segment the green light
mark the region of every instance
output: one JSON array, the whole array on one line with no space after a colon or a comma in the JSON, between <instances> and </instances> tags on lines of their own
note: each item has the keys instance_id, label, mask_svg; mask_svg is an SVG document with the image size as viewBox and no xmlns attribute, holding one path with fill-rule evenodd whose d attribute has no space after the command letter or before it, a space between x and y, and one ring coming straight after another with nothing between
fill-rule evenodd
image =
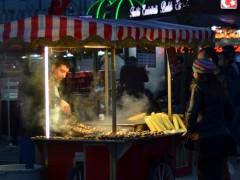
<instances>
[{"instance_id":1,"label":"green light","mask_svg":"<svg viewBox=\"0 0 240 180\"><path fill-rule=\"evenodd\" d=\"M120 9L121 3L122 5L123 0L120 0L120 1L118 5L116 10L115 19L118 19ZM131 5L132 8L134 6L134 2L133 4L132 0L129 0L129 2ZM142 5L139 1L135 1L141 6Z\"/></svg>"},{"instance_id":2,"label":"green light","mask_svg":"<svg viewBox=\"0 0 240 180\"><path fill-rule=\"evenodd\" d=\"M137 0L135 0L141 7L143 3L142 3ZM144 0L144 2L145 2L145 1Z\"/></svg>"},{"instance_id":3,"label":"green light","mask_svg":"<svg viewBox=\"0 0 240 180\"><path fill-rule=\"evenodd\" d=\"M142 3L138 2L138 3L142 5L146 3L144 2L147 0L143 0L143 2ZM137 1L138 0L136 0L136 1Z\"/></svg>"},{"instance_id":4,"label":"green light","mask_svg":"<svg viewBox=\"0 0 240 180\"><path fill-rule=\"evenodd\" d=\"M103 3L107 0L100 0L98 1L91 5L92 6L88 9L87 14L87 16L92 9L94 5L95 7L97 4L98 3L99 3L96 14L96 18L99 18L100 11L103 9L101 9L103 5ZM121 6L123 2L123 0L117 1L119 0L110 0L108 1L111 7L114 3L118 3L117 6L115 13L115 19L118 19L119 17L119 13ZM146 0L142 0L144 1L142 3L140 2L138 1L140 0L135 0L135 2L141 6L142 6L142 4L144 4ZM132 8L134 5L133 0L128 0L128 1L130 4ZM103 17L101 18L105 18L106 14L107 13L103 13Z\"/></svg>"},{"instance_id":5,"label":"green light","mask_svg":"<svg viewBox=\"0 0 240 180\"><path fill-rule=\"evenodd\" d=\"M100 1L97 1L90 6L87 11L86 15L89 15L89 12L93 7L95 5L102 0L98 0Z\"/></svg>"},{"instance_id":6,"label":"green light","mask_svg":"<svg viewBox=\"0 0 240 180\"><path fill-rule=\"evenodd\" d=\"M96 17L97 18L99 18L99 14L103 3L105 2L103 1L101 2L100 3L97 10Z\"/></svg>"},{"instance_id":7,"label":"green light","mask_svg":"<svg viewBox=\"0 0 240 180\"><path fill-rule=\"evenodd\" d=\"M133 4L132 0L129 1L131 5L131 7L135 5Z\"/></svg>"},{"instance_id":8,"label":"green light","mask_svg":"<svg viewBox=\"0 0 240 180\"><path fill-rule=\"evenodd\" d=\"M123 0L120 0L119 4L118 5L116 10L115 19L118 19L119 12L121 4L122 4Z\"/></svg>"}]
</instances>

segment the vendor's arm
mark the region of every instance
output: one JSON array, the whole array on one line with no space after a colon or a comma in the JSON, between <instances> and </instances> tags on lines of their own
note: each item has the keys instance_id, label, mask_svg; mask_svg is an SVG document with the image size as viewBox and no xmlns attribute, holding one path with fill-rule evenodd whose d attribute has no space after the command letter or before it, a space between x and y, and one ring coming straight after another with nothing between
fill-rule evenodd
<instances>
[{"instance_id":1,"label":"vendor's arm","mask_svg":"<svg viewBox=\"0 0 240 180\"><path fill-rule=\"evenodd\" d=\"M70 115L71 113L71 108L69 104L69 102L68 104L65 100L61 99L60 102L60 107L63 113L64 112L66 114Z\"/></svg>"}]
</instances>

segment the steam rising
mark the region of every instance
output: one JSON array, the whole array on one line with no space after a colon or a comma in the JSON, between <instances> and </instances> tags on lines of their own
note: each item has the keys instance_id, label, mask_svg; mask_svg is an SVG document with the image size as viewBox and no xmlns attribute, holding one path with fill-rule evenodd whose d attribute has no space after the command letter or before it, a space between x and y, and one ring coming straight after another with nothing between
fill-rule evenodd
<instances>
[{"instance_id":1,"label":"steam rising","mask_svg":"<svg viewBox=\"0 0 240 180\"><path fill-rule=\"evenodd\" d=\"M121 98L122 106L123 107L117 108L117 121L120 123L126 122L126 120L130 117L143 112L146 112L149 106L149 101L147 97L145 96L140 97L142 98L136 98L132 96L126 95L125 95Z\"/></svg>"}]
</instances>

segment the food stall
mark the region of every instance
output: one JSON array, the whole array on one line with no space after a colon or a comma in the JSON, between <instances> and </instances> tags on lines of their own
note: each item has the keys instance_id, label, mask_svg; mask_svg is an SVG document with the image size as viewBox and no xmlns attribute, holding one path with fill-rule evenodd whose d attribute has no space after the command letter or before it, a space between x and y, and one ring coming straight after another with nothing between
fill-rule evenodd
<instances>
[{"instance_id":1,"label":"food stall","mask_svg":"<svg viewBox=\"0 0 240 180\"><path fill-rule=\"evenodd\" d=\"M66 125L64 129L65 132L63 136L52 136L49 131L49 123L46 116L46 136L37 136L32 138L36 146L38 162L46 167L46 179L84 178L88 180L95 179L158 179L164 178L169 179L191 173L192 167L191 154L184 149L183 144L184 138L182 135L186 130L181 126L181 119L177 128L161 129L161 124L155 119L160 119L154 112L150 115L134 116L133 120L130 118L120 124L117 118L116 97L116 49L140 46L145 47L162 47L166 48L173 47L187 47L196 49L200 46L209 45L214 45L214 32L206 29L152 21L113 20L85 19L61 16L39 15L33 17L0 25L0 36L1 48L3 49L14 44L20 44L27 48L40 47L44 47L44 54L45 72L48 71L48 62L51 52L59 48L68 47L65 49L82 48L100 48L105 50L105 54L111 53L111 63L109 72L108 55L105 56L105 81L104 88L105 97L104 102L105 108L104 117L111 117L109 123L99 122L86 123L82 122L71 126ZM168 118L168 122L174 124L173 117L171 110L171 85L170 81L171 77L169 63L167 63L168 97ZM110 127L107 132L102 130L104 126ZM168 53L166 53L167 62L169 61Z\"/></svg>"}]
</instances>

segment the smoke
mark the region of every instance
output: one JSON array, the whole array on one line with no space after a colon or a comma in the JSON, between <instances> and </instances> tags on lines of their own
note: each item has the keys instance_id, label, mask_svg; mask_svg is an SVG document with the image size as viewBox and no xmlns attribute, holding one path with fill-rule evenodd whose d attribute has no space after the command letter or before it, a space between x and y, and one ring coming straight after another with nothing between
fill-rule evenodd
<instances>
[{"instance_id":1,"label":"smoke","mask_svg":"<svg viewBox=\"0 0 240 180\"><path fill-rule=\"evenodd\" d=\"M44 76L39 67L37 70L36 68L34 73L22 71L22 72L23 73L19 74L19 79L21 79L20 83L19 92L19 100L21 107L21 124L20 124L22 132L21 133L26 135L26 134L31 136L38 135L43 135L43 131L45 115L44 110L44 89L43 91L44 86L43 82Z\"/></svg>"},{"instance_id":2,"label":"smoke","mask_svg":"<svg viewBox=\"0 0 240 180\"><path fill-rule=\"evenodd\" d=\"M132 116L136 115L140 113L146 112L146 114L149 107L149 102L148 98L144 95L140 98L135 98L134 96L124 95L121 99L121 107L118 107L117 110L117 120L120 124L121 123L127 122L127 119Z\"/></svg>"}]
</instances>

